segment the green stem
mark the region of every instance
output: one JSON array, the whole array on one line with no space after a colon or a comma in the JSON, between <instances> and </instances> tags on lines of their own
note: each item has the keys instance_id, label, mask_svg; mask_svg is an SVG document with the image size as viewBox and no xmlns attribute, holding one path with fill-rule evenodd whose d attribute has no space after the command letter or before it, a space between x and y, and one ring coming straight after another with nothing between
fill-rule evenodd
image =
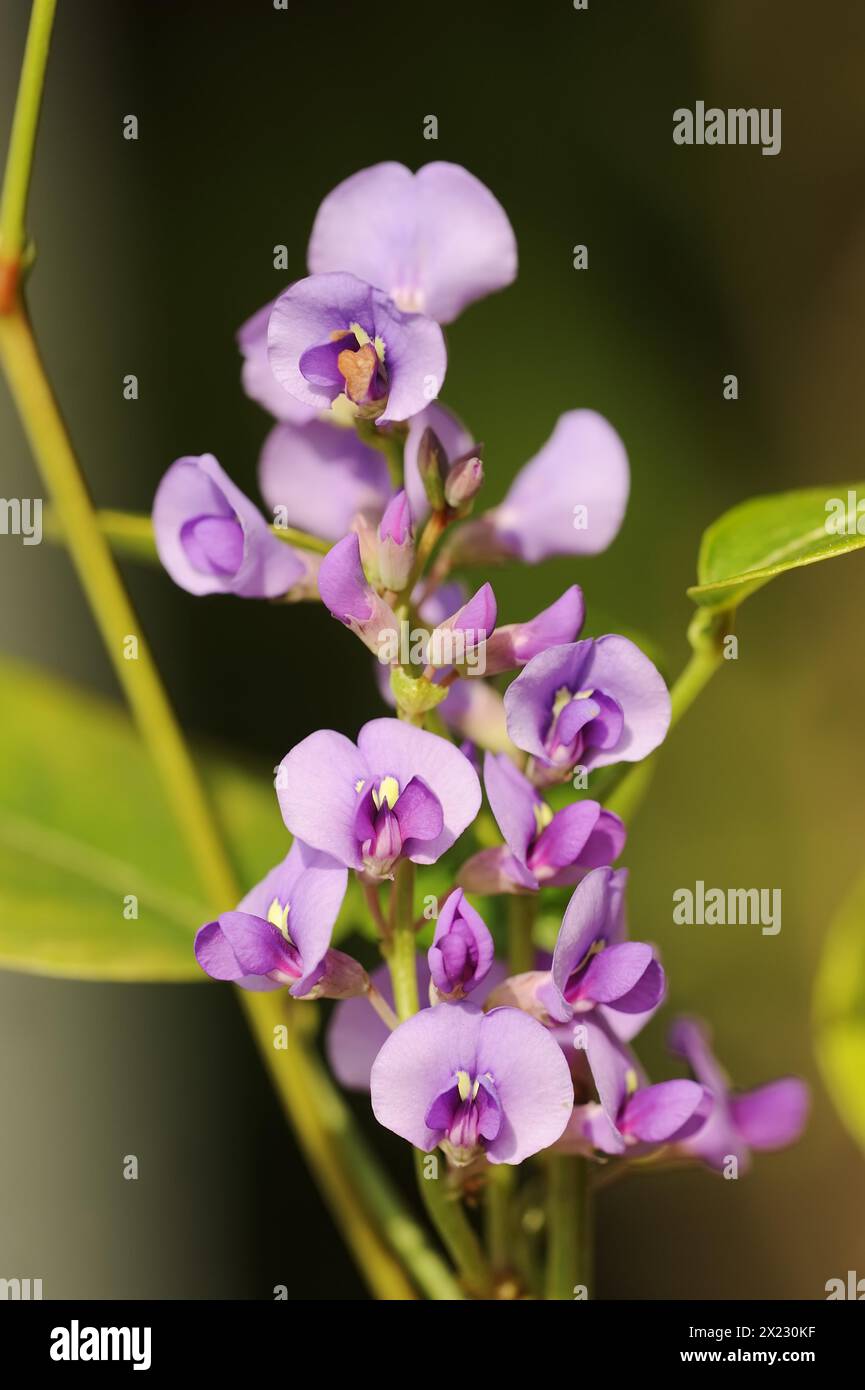
<instances>
[{"instance_id":1,"label":"green stem","mask_svg":"<svg viewBox=\"0 0 865 1390\"><path fill-rule=\"evenodd\" d=\"M404 486L404 446L407 433L407 426L396 424L380 427L369 421L357 421L356 430L359 438L368 445L382 452L385 456L388 467L391 485L396 491Z\"/></svg>"},{"instance_id":2,"label":"green stem","mask_svg":"<svg viewBox=\"0 0 865 1390\"><path fill-rule=\"evenodd\" d=\"M114 669L156 765L211 906L220 910L237 900L239 892L197 774L160 679L148 645L95 516L93 506L45 373L23 305L19 299L12 313L0 316L0 358L42 478L57 510L65 540ZM136 658L126 659L127 638L137 638Z\"/></svg>"},{"instance_id":3,"label":"green stem","mask_svg":"<svg viewBox=\"0 0 865 1390\"><path fill-rule=\"evenodd\" d=\"M396 1012L401 1021L408 1018L419 1010L416 963L416 946L414 920L414 864L405 858L398 864L391 897L390 939L387 948L387 959L392 982Z\"/></svg>"},{"instance_id":4,"label":"green stem","mask_svg":"<svg viewBox=\"0 0 865 1390\"><path fill-rule=\"evenodd\" d=\"M512 895L508 900L507 946L509 971L513 975L531 971L534 967L534 948L532 940L532 934L537 908L537 900L535 895Z\"/></svg>"},{"instance_id":5,"label":"green stem","mask_svg":"<svg viewBox=\"0 0 865 1390\"><path fill-rule=\"evenodd\" d=\"M485 1192L485 1227L487 1248L493 1273L500 1280L513 1269L513 1248L512 1233L516 1179L516 1171L513 1166L505 1164L489 1164Z\"/></svg>"},{"instance_id":6,"label":"green stem","mask_svg":"<svg viewBox=\"0 0 865 1390\"><path fill-rule=\"evenodd\" d=\"M426 1154L415 1148L414 1157L418 1186L426 1210L443 1244L454 1262L467 1289L476 1298L491 1298L493 1294L493 1280L479 1240L464 1211L458 1191L451 1188L441 1154Z\"/></svg>"},{"instance_id":7,"label":"green stem","mask_svg":"<svg viewBox=\"0 0 865 1390\"><path fill-rule=\"evenodd\" d=\"M580 1284L588 1287L589 1278L588 1259L589 1236L588 1223L588 1160L567 1155L551 1154L548 1159L546 1296L547 1301L569 1301L575 1298L575 1291Z\"/></svg>"},{"instance_id":8,"label":"green stem","mask_svg":"<svg viewBox=\"0 0 865 1390\"><path fill-rule=\"evenodd\" d=\"M7 312L14 298L20 273L22 252L26 241L25 218L46 67L57 0L34 0L32 9L15 108L0 202L0 256L3 264L0 279L0 312Z\"/></svg>"},{"instance_id":9,"label":"green stem","mask_svg":"<svg viewBox=\"0 0 865 1390\"><path fill-rule=\"evenodd\" d=\"M331 548L332 543L296 528L285 526L271 526L271 530L277 538L295 547L325 556Z\"/></svg>"},{"instance_id":10,"label":"green stem","mask_svg":"<svg viewBox=\"0 0 865 1390\"><path fill-rule=\"evenodd\" d=\"M722 650L712 645L694 650L686 666L671 689L671 728L675 726L683 715L706 686L721 664L723 657Z\"/></svg>"}]
</instances>

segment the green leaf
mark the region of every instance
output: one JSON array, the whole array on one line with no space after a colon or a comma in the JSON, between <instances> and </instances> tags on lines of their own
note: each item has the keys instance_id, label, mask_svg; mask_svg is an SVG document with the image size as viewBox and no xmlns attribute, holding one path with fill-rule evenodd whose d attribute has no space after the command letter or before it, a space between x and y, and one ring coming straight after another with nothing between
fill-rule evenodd
<instances>
[{"instance_id":1,"label":"green leaf","mask_svg":"<svg viewBox=\"0 0 865 1390\"><path fill-rule=\"evenodd\" d=\"M865 880L864 876L842 905L828 932L815 982L813 1001L813 1018L817 1059L827 1088L845 1126L865 1152Z\"/></svg>"},{"instance_id":2,"label":"green leaf","mask_svg":"<svg viewBox=\"0 0 865 1390\"><path fill-rule=\"evenodd\" d=\"M120 707L25 667L4 663L0 665L0 967L88 979L138 981L199 981L205 979L191 953L194 933L208 915L157 779L131 722ZM255 775L221 758L207 758L203 770L243 885L250 887L289 850L290 840L281 819L269 769ZM347 897L340 934L350 931L362 907L358 893ZM138 899L138 919L124 917L124 901L132 894Z\"/></svg>"},{"instance_id":3,"label":"green leaf","mask_svg":"<svg viewBox=\"0 0 865 1390\"><path fill-rule=\"evenodd\" d=\"M847 553L865 547L865 515L861 519L864 533L858 533L855 510L848 516L848 492L865 498L865 482L796 491L751 499L726 512L704 532L698 560L698 583L687 592L699 606L730 609L781 572ZM845 519L845 534L836 534L830 529L835 512L826 505L837 501Z\"/></svg>"}]
</instances>

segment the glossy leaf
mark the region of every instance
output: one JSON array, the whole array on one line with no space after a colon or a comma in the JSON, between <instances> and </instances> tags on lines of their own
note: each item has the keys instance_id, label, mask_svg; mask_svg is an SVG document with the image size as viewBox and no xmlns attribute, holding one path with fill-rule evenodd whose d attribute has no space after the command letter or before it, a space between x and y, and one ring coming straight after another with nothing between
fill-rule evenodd
<instances>
[{"instance_id":1,"label":"glossy leaf","mask_svg":"<svg viewBox=\"0 0 865 1390\"><path fill-rule=\"evenodd\" d=\"M134 728L121 707L23 666L0 665L0 967L79 978L132 981L204 981L191 952L195 930L208 916L157 779ZM289 850L290 840L280 816L270 773L255 774L220 758L206 759L203 770L243 885L250 886ZM363 910L358 890L351 890L337 932L344 937L357 922Z\"/></svg>"},{"instance_id":2,"label":"glossy leaf","mask_svg":"<svg viewBox=\"0 0 865 1390\"><path fill-rule=\"evenodd\" d=\"M751 499L726 512L704 532L698 560L698 584L688 590L690 598L703 607L731 609L774 577L788 570L828 559L865 547L865 483L807 489ZM856 515L857 499L861 499L861 515Z\"/></svg>"}]
</instances>

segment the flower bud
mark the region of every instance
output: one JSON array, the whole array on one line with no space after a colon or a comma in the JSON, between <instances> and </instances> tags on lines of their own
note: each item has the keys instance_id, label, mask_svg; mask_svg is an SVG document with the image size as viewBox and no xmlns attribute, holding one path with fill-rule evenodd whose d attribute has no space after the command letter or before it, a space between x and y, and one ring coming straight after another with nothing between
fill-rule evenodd
<instances>
[{"instance_id":1,"label":"flower bud","mask_svg":"<svg viewBox=\"0 0 865 1390\"><path fill-rule=\"evenodd\" d=\"M412 521L406 491L400 490L390 499L378 529L378 573L382 587L398 592L405 588L414 565L415 553L413 539Z\"/></svg>"},{"instance_id":2,"label":"flower bud","mask_svg":"<svg viewBox=\"0 0 865 1390\"><path fill-rule=\"evenodd\" d=\"M358 512L351 521L350 529L358 536L359 550L363 571L368 583L376 587L380 584L379 565L379 550L377 528L367 515L362 512Z\"/></svg>"},{"instance_id":3,"label":"flower bud","mask_svg":"<svg viewBox=\"0 0 865 1390\"><path fill-rule=\"evenodd\" d=\"M448 469L448 461L443 445L433 430L428 427L422 435L417 452L417 467L431 507L435 511L442 511L446 505L444 487Z\"/></svg>"},{"instance_id":4,"label":"flower bud","mask_svg":"<svg viewBox=\"0 0 865 1390\"><path fill-rule=\"evenodd\" d=\"M447 475L444 486L444 494L447 505L455 510L468 507L482 487L484 475L481 458L475 454L471 454L454 462Z\"/></svg>"},{"instance_id":5,"label":"flower bud","mask_svg":"<svg viewBox=\"0 0 865 1390\"><path fill-rule=\"evenodd\" d=\"M369 978L365 969L353 958L338 950L332 948L327 951L324 961L324 974L305 998L319 998L344 999L365 994L369 987Z\"/></svg>"},{"instance_id":6,"label":"flower bud","mask_svg":"<svg viewBox=\"0 0 865 1390\"><path fill-rule=\"evenodd\" d=\"M461 999L482 982L488 973L494 959L494 945L490 932L478 913L467 901L461 888L457 888L448 897L439 914L433 942L428 951L428 961L431 976L430 995L432 1003L438 999L451 1001Z\"/></svg>"},{"instance_id":7,"label":"flower bud","mask_svg":"<svg viewBox=\"0 0 865 1390\"><path fill-rule=\"evenodd\" d=\"M501 1007L513 1007L528 1013L540 1021L546 1022L548 1018L546 1007L538 996L538 990L550 979L547 971L530 971L507 978L495 989L486 1001L485 1006L488 1010Z\"/></svg>"}]
</instances>

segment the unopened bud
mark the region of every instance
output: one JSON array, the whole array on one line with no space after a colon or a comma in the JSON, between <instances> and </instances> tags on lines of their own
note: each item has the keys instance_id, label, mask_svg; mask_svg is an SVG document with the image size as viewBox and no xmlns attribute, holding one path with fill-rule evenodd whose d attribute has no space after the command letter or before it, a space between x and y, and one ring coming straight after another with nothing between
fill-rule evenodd
<instances>
[{"instance_id":1,"label":"unopened bud","mask_svg":"<svg viewBox=\"0 0 865 1390\"><path fill-rule=\"evenodd\" d=\"M325 957L324 964L324 974L305 998L319 998L342 999L363 995L369 987L369 980L366 970L353 958L336 949L329 949Z\"/></svg>"},{"instance_id":2,"label":"unopened bud","mask_svg":"<svg viewBox=\"0 0 865 1390\"><path fill-rule=\"evenodd\" d=\"M380 582L384 588L400 592L406 585L414 565L415 553L413 540L412 519L405 490L400 490L390 499L378 529L377 565Z\"/></svg>"},{"instance_id":3,"label":"unopened bud","mask_svg":"<svg viewBox=\"0 0 865 1390\"><path fill-rule=\"evenodd\" d=\"M417 467L431 507L435 511L441 511L446 506L444 485L448 470L448 461L443 445L433 430L427 426L422 436L418 447L417 460Z\"/></svg>"},{"instance_id":4,"label":"unopened bud","mask_svg":"<svg viewBox=\"0 0 865 1390\"><path fill-rule=\"evenodd\" d=\"M369 583L374 586L379 586L379 551L377 531L374 523L365 513L357 513L351 522L350 530L355 532L358 537L360 557L364 575Z\"/></svg>"},{"instance_id":5,"label":"unopened bud","mask_svg":"<svg viewBox=\"0 0 865 1390\"><path fill-rule=\"evenodd\" d=\"M473 454L456 461L449 470L444 486L444 494L447 505L454 509L461 509L471 503L481 488L484 476L481 458Z\"/></svg>"}]
</instances>

